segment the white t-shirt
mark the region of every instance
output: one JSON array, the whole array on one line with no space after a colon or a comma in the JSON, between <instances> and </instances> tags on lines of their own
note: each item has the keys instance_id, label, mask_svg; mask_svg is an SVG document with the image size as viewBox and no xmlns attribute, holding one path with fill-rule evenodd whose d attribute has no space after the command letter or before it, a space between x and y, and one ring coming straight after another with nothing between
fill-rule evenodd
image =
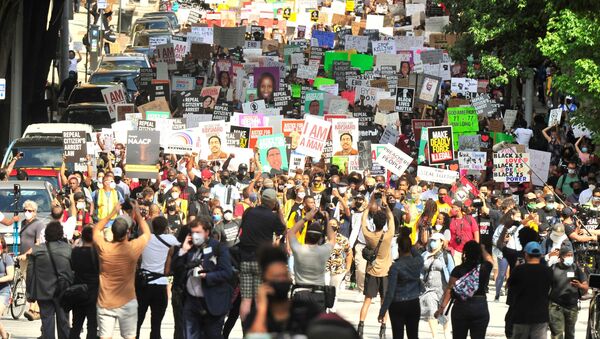
<instances>
[{"instance_id":1,"label":"white t-shirt","mask_svg":"<svg viewBox=\"0 0 600 339\"><path fill-rule=\"evenodd\" d=\"M533 135L533 131L531 129L521 128L517 128L514 132L516 139L517 143L523 145L528 146L529 142Z\"/></svg>"},{"instance_id":2,"label":"white t-shirt","mask_svg":"<svg viewBox=\"0 0 600 339\"><path fill-rule=\"evenodd\" d=\"M164 271L166 259L170 248L157 239L156 235L152 234L151 237L142 254L142 259L141 268L154 273L163 273ZM174 236L170 234L161 234L160 236L163 241L171 246L178 246L180 244ZM161 277L148 283L150 284L167 285L168 281L166 277Z\"/></svg>"},{"instance_id":3,"label":"white t-shirt","mask_svg":"<svg viewBox=\"0 0 600 339\"><path fill-rule=\"evenodd\" d=\"M78 62L76 57L72 59L69 59L69 72L74 71L72 72L77 72L77 66Z\"/></svg>"},{"instance_id":4,"label":"white t-shirt","mask_svg":"<svg viewBox=\"0 0 600 339\"><path fill-rule=\"evenodd\" d=\"M229 210L234 211L234 200L240 200L240 195L238 189L234 186L229 185L217 184L211 190L210 194L211 198L215 198L219 200L220 204L224 211ZM229 189L231 189L230 197L227 199Z\"/></svg>"}]
</instances>

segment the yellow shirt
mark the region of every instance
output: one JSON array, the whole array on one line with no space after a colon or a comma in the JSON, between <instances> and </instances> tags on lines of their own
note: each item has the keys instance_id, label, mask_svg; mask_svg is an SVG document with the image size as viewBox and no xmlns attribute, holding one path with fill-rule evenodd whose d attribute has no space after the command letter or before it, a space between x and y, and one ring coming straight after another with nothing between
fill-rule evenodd
<instances>
[{"instance_id":1,"label":"yellow shirt","mask_svg":"<svg viewBox=\"0 0 600 339\"><path fill-rule=\"evenodd\" d=\"M308 224L306 221L303 228L297 233L296 234L297 239L300 244L304 244L305 242L305 238ZM292 212L288 220L287 221L287 228L290 229L295 225L296 221L297 212L295 211L293 212ZM301 217L304 217L305 213L304 210L301 210Z\"/></svg>"}]
</instances>

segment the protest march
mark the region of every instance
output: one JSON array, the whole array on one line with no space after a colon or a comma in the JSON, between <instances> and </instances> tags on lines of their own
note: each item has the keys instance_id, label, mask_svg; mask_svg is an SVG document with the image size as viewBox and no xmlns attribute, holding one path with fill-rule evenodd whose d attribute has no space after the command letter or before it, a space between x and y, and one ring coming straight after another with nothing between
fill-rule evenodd
<instances>
[{"instance_id":1,"label":"protest march","mask_svg":"<svg viewBox=\"0 0 600 339\"><path fill-rule=\"evenodd\" d=\"M91 338L304 338L436 338L600 338L600 167L594 127L581 113L591 101L565 90L551 60L530 63L530 74L514 77L505 83L481 69L489 67L490 57L460 52L471 40L455 30L463 14L452 1L377 1L355 0L305 1L79 1L68 2L60 38L68 52L55 68L62 75L58 92L48 84L48 124L29 118L7 146L0 172L0 310L8 316L0 320L0 337ZM76 32L76 20L88 21L84 32Z\"/></svg>"}]
</instances>

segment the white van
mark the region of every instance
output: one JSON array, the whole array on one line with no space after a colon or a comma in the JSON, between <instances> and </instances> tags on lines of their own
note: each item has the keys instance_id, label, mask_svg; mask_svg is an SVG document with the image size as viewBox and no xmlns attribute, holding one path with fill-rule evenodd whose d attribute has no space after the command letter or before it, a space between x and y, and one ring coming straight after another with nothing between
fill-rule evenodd
<instances>
[{"instance_id":1,"label":"white van","mask_svg":"<svg viewBox=\"0 0 600 339\"><path fill-rule=\"evenodd\" d=\"M22 137L24 138L28 137L43 136L57 136L62 137L64 131L86 131L86 141L90 142L95 141L96 137L91 135L94 133L92 126L87 124L69 123L38 123L36 124L32 124L27 127Z\"/></svg>"}]
</instances>

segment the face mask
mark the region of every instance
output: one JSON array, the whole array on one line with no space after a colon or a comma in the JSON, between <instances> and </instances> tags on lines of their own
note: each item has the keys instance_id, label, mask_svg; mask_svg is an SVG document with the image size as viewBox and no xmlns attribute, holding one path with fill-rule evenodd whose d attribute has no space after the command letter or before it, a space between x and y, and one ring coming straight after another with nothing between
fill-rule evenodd
<instances>
[{"instance_id":1,"label":"face mask","mask_svg":"<svg viewBox=\"0 0 600 339\"><path fill-rule=\"evenodd\" d=\"M568 174L575 174L575 169L568 169Z\"/></svg>"},{"instance_id":2,"label":"face mask","mask_svg":"<svg viewBox=\"0 0 600 339\"><path fill-rule=\"evenodd\" d=\"M105 177L102 176L100 177L98 177L96 181L99 183L102 183L103 182L103 178Z\"/></svg>"},{"instance_id":3,"label":"face mask","mask_svg":"<svg viewBox=\"0 0 600 339\"><path fill-rule=\"evenodd\" d=\"M226 221L231 221L233 217L232 213L225 213L223 217Z\"/></svg>"},{"instance_id":4,"label":"face mask","mask_svg":"<svg viewBox=\"0 0 600 339\"><path fill-rule=\"evenodd\" d=\"M435 227L436 230L439 231L442 229L443 225L439 224L436 224Z\"/></svg>"},{"instance_id":5,"label":"face mask","mask_svg":"<svg viewBox=\"0 0 600 339\"><path fill-rule=\"evenodd\" d=\"M279 191L283 191L283 190L285 186L283 185L279 185L278 188Z\"/></svg>"},{"instance_id":6,"label":"face mask","mask_svg":"<svg viewBox=\"0 0 600 339\"><path fill-rule=\"evenodd\" d=\"M428 246L430 251L434 251L438 249L439 245L440 245L437 240L432 240L430 241Z\"/></svg>"},{"instance_id":7,"label":"face mask","mask_svg":"<svg viewBox=\"0 0 600 339\"><path fill-rule=\"evenodd\" d=\"M522 220L520 217L518 218L517 218L512 219L516 222L521 222Z\"/></svg>"},{"instance_id":8,"label":"face mask","mask_svg":"<svg viewBox=\"0 0 600 339\"><path fill-rule=\"evenodd\" d=\"M177 183L179 187L183 187L182 188L187 186L187 185L186 181L178 181Z\"/></svg>"},{"instance_id":9,"label":"face mask","mask_svg":"<svg viewBox=\"0 0 600 339\"><path fill-rule=\"evenodd\" d=\"M546 205L546 209L550 210L554 210L556 208L556 204L554 203L547 203Z\"/></svg>"},{"instance_id":10,"label":"face mask","mask_svg":"<svg viewBox=\"0 0 600 339\"><path fill-rule=\"evenodd\" d=\"M338 187L338 192L341 194L345 194L346 190L347 192L347 187Z\"/></svg>"},{"instance_id":11,"label":"face mask","mask_svg":"<svg viewBox=\"0 0 600 339\"><path fill-rule=\"evenodd\" d=\"M304 199L306 195L306 193L304 192L299 192L298 194L297 192L297 197L300 199Z\"/></svg>"},{"instance_id":12,"label":"face mask","mask_svg":"<svg viewBox=\"0 0 600 339\"><path fill-rule=\"evenodd\" d=\"M249 200L253 203L255 203L258 199L257 194L255 193L250 193L249 196Z\"/></svg>"},{"instance_id":13,"label":"face mask","mask_svg":"<svg viewBox=\"0 0 600 339\"><path fill-rule=\"evenodd\" d=\"M288 281L283 281L285 282L269 282L274 292L273 294L268 296L270 301L284 301L288 299L288 295L291 285L292 284Z\"/></svg>"},{"instance_id":14,"label":"face mask","mask_svg":"<svg viewBox=\"0 0 600 339\"><path fill-rule=\"evenodd\" d=\"M114 189L116 188L116 184L114 181L112 183L111 181L109 185L110 189Z\"/></svg>"},{"instance_id":15,"label":"face mask","mask_svg":"<svg viewBox=\"0 0 600 339\"><path fill-rule=\"evenodd\" d=\"M285 184L285 188L289 189L293 187L293 185L288 183L289 184Z\"/></svg>"},{"instance_id":16,"label":"face mask","mask_svg":"<svg viewBox=\"0 0 600 339\"><path fill-rule=\"evenodd\" d=\"M33 217L33 213L28 211L29 212L25 212L25 216L26 220L31 220Z\"/></svg>"},{"instance_id":17,"label":"face mask","mask_svg":"<svg viewBox=\"0 0 600 339\"><path fill-rule=\"evenodd\" d=\"M168 205L167 208L168 211L174 211L176 210L176 206L174 205Z\"/></svg>"},{"instance_id":18,"label":"face mask","mask_svg":"<svg viewBox=\"0 0 600 339\"><path fill-rule=\"evenodd\" d=\"M551 233L550 235L550 239L555 243L556 243L560 242L562 237L560 236L555 235L557 234Z\"/></svg>"},{"instance_id":19,"label":"face mask","mask_svg":"<svg viewBox=\"0 0 600 339\"><path fill-rule=\"evenodd\" d=\"M228 181L229 178L227 177L221 177L221 183L224 185L226 185Z\"/></svg>"},{"instance_id":20,"label":"face mask","mask_svg":"<svg viewBox=\"0 0 600 339\"><path fill-rule=\"evenodd\" d=\"M178 199L180 195L180 192L173 192L172 191L171 196L173 199Z\"/></svg>"},{"instance_id":21,"label":"face mask","mask_svg":"<svg viewBox=\"0 0 600 339\"><path fill-rule=\"evenodd\" d=\"M527 204L527 207L530 209L536 209L537 205L537 203L533 202L531 202Z\"/></svg>"},{"instance_id":22,"label":"face mask","mask_svg":"<svg viewBox=\"0 0 600 339\"><path fill-rule=\"evenodd\" d=\"M367 191L369 192L373 192L373 191L375 187L373 186L367 186Z\"/></svg>"},{"instance_id":23,"label":"face mask","mask_svg":"<svg viewBox=\"0 0 600 339\"><path fill-rule=\"evenodd\" d=\"M86 205L85 202L79 202L76 204L76 208L80 210L81 210L85 209Z\"/></svg>"},{"instance_id":24,"label":"face mask","mask_svg":"<svg viewBox=\"0 0 600 339\"><path fill-rule=\"evenodd\" d=\"M438 199L440 203L443 203L441 204L445 203L444 198L445 197L439 197Z\"/></svg>"},{"instance_id":25,"label":"face mask","mask_svg":"<svg viewBox=\"0 0 600 339\"><path fill-rule=\"evenodd\" d=\"M207 202L211 199L209 197L205 197L202 199L204 202Z\"/></svg>"},{"instance_id":26,"label":"face mask","mask_svg":"<svg viewBox=\"0 0 600 339\"><path fill-rule=\"evenodd\" d=\"M582 147L584 148L581 148L581 152L583 153L587 153L588 149L586 147Z\"/></svg>"},{"instance_id":27,"label":"face mask","mask_svg":"<svg viewBox=\"0 0 600 339\"><path fill-rule=\"evenodd\" d=\"M213 215L213 221L218 222L222 220L222 216L220 215Z\"/></svg>"},{"instance_id":28,"label":"face mask","mask_svg":"<svg viewBox=\"0 0 600 339\"><path fill-rule=\"evenodd\" d=\"M570 266L573 265L574 261L574 257L572 256L567 257L563 258L563 261L566 266Z\"/></svg>"},{"instance_id":29,"label":"face mask","mask_svg":"<svg viewBox=\"0 0 600 339\"><path fill-rule=\"evenodd\" d=\"M192 233L192 243L196 246L200 246L205 242L205 238L203 234L197 233Z\"/></svg>"}]
</instances>

